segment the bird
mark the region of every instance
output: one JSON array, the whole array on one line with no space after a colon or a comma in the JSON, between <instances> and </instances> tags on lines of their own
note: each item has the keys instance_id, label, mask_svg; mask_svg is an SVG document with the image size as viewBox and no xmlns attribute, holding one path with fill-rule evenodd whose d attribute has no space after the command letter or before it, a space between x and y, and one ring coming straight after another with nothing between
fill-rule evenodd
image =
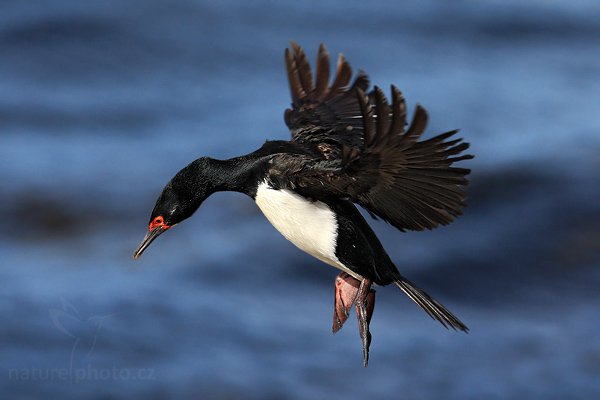
<instances>
[{"instance_id":1,"label":"bird","mask_svg":"<svg viewBox=\"0 0 600 400\"><path fill-rule=\"evenodd\" d=\"M428 112L417 103L409 126L404 96L396 86L391 85L391 102L379 86L371 88L367 74L361 70L353 77L352 67L340 52L332 80L329 53L324 44L319 45L314 75L304 50L293 40L283 54L291 97L291 107L284 111L284 120L291 134L291 140L268 140L258 149L248 154L224 160L201 156L178 172L164 187L151 213L147 233L134 254L134 260L160 235L193 215L207 197L216 192L227 191L240 192L251 197L269 222L288 240L301 250L340 271L335 279L333 333L340 330L354 307L357 315L364 367L368 366L371 337L369 326L375 303L375 286L394 284L431 317L447 328L468 333L468 327L444 306L401 274L357 206L375 219L381 219L403 232L429 230L450 223L463 213L470 170L453 164L474 157L464 152L470 147L454 130L422 140L428 121Z\"/></svg>"}]
</instances>

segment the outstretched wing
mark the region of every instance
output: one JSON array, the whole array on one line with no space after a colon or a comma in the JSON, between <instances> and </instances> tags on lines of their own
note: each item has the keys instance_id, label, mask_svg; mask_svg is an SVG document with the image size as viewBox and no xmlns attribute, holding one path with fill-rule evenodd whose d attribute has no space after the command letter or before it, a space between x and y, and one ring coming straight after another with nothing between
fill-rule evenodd
<instances>
[{"instance_id":1,"label":"outstretched wing","mask_svg":"<svg viewBox=\"0 0 600 400\"><path fill-rule=\"evenodd\" d=\"M321 143L321 150L328 157L330 152L338 155L342 145L355 146L360 146L362 142L364 125L361 119L361 111L359 102L356 96L356 89L367 91L369 84L368 77L363 72L359 72L352 85L348 86L352 77L352 69L343 56L339 55L334 79L330 85L330 68L329 55L324 45L320 45L317 58L316 71L314 82L310 65L304 52L298 44L291 42L291 50L286 48L285 55L286 67L292 100L292 108L286 110L284 115L286 123L291 132L293 141L303 143Z\"/></svg>"},{"instance_id":2,"label":"outstretched wing","mask_svg":"<svg viewBox=\"0 0 600 400\"><path fill-rule=\"evenodd\" d=\"M382 218L401 230L424 230L447 224L460 214L464 205L466 177L471 170L452 166L455 162L472 158L472 155L460 155L470 146L453 137L457 131L451 131L423 141L419 141L427 125L428 117L424 108L417 106L412 122L406 131L406 104L399 90L392 85L392 105L389 104L383 92L377 87L366 95L370 83L365 73L360 72L350 86L352 71L347 61L340 54L333 83L330 84L329 56L323 44L319 49L314 80L306 55L297 43L291 42L291 50L286 49L285 58L293 108L285 110L285 120L292 134L292 141L309 145L324 157L281 155L282 162L273 164L271 174L273 179L281 178L282 185L290 182L295 190L316 198L331 196L349 199L365 208L372 216Z\"/></svg>"},{"instance_id":3,"label":"outstretched wing","mask_svg":"<svg viewBox=\"0 0 600 400\"><path fill-rule=\"evenodd\" d=\"M358 203L400 229L422 230L448 224L461 213L466 195L464 188L468 183L466 176L471 170L452 166L455 162L473 158L473 156L462 154L470 145L452 137L459 131L454 130L423 141L418 141L427 127L428 116L424 108L417 105L413 119L408 129L404 131L406 114L404 100L399 90L392 85L392 101L391 110L383 91L375 86L373 106L368 98L358 90L363 116L365 141L361 151L345 148L342 153L342 168L351 179L357 182L371 182L367 185L349 184L348 190Z\"/></svg>"},{"instance_id":4,"label":"outstretched wing","mask_svg":"<svg viewBox=\"0 0 600 400\"><path fill-rule=\"evenodd\" d=\"M427 125L428 117L424 108L417 106L411 125L405 132L406 109L404 100L399 90L392 85L392 105L388 102L382 90L376 87L371 95L367 96L359 87L354 90L360 112L363 137L359 146L344 144L338 158L326 160L304 160L286 171L288 179L295 185L294 189L316 198L331 196L338 198L347 198L368 210L372 216L378 216L401 230L419 230L430 229L452 222L461 212L466 194L464 188L468 183L466 176L471 170L452 166L455 162L472 158L472 155L460 155L470 146L453 137L458 131L451 131L423 141L419 141ZM293 166L294 162L288 162L288 166Z\"/></svg>"}]
</instances>

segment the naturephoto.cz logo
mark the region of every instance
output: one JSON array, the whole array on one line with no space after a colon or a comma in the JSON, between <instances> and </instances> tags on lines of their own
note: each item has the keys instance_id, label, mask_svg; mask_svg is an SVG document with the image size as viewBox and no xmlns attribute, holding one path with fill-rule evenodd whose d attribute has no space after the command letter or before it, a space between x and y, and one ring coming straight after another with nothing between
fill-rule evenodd
<instances>
[{"instance_id":1,"label":"naturephoto.cz logo","mask_svg":"<svg viewBox=\"0 0 600 400\"><path fill-rule=\"evenodd\" d=\"M26 368L8 368L8 376L9 380L30 381L63 381L73 383L79 383L84 381L145 380L156 380L154 368L123 368L114 366L98 368L91 363L91 357L97 345L99 335L106 320L114 316L116 314L94 315L86 318L82 317L77 308L61 297L61 308L50 308L49 313L50 320L56 329L72 339L72 344L70 348L67 367L51 368L30 367Z\"/></svg>"},{"instance_id":2,"label":"naturephoto.cz logo","mask_svg":"<svg viewBox=\"0 0 600 400\"><path fill-rule=\"evenodd\" d=\"M88 364L86 367L52 368L39 368L35 367L25 368L13 368L8 370L9 380L32 381L63 381L77 384L86 381L113 381L120 380L124 381L133 380L156 380L155 371L151 368L119 368L115 367L109 368L96 368Z\"/></svg>"}]
</instances>

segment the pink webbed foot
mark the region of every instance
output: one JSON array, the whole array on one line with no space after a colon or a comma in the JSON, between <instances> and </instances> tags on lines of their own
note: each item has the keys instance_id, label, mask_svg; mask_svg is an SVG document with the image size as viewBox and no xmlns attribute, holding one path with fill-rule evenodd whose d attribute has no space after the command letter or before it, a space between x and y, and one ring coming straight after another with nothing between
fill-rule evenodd
<instances>
[{"instance_id":1,"label":"pink webbed foot","mask_svg":"<svg viewBox=\"0 0 600 400\"><path fill-rule=\"evenodd\" d=\"M335 291L334 312L333 327L332 329L334 333L338 332L350 315L350 310L356 299L360 282L345 272L341 272L335 279Z\"/></svg>"},{"instance_id":2,"label":"pink webbed foot","mask_svg":"<svg viewBox=\"0 0 600 400\"><path fill-rule=\"evenodd\" d=\"M359 328L359 334L361 338L364 358L364 366L368 366L369 348L371 340L371 335L369 329L369 324L374 310L375 300L375 291L371 289L372 281L368 279L358 280L346 273L342 272L336 277L335 284L335 304L334 309L333 332L335 333L340 330L349 316L352 305L355 305Z\"/></svg>"}]
</instances>

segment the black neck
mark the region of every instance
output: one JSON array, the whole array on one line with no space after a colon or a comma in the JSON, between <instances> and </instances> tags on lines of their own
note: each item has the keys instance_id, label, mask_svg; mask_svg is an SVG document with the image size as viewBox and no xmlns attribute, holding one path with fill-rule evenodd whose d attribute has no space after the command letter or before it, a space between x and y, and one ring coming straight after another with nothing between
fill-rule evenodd
<instances>
[{"instance_id":1,"label":"black neck","mask_svg":"<svg viewBox=\"0 0 600 400\"><path fill-rule=\"evenodd\" d=\"M201 178L194 182L198 185L208 186L208 191L212 193L219 191L232 191L244 193L254 198L256 189L258 184L267 173L267 164L269 160L274 154L283 153L302 153L306 154L306 150L299 146L295 143L286 141L267 141L261 148L249 154L242 156L226 160L220 160L204 157L195 161L189 166L194 168L194 176Z\"/></svg>"},{"instance_id":2,"label":"black neck","mask_svg":"<svg viewBox=\"0 0 600 400\"><path fill-rule=\"evenodd\" d=\"M266 165L269 157L252 157L252 155L248 155L225 160L219 160L206 157L199 167L203 169L202 175L209 177L212 186L213 192L222 191L231 191L244 193L248 195L253 196L257 184L262 175L266 174Z\"/></svg>"},{"instance_id":3,"label":"black neck","mask_svg":"<svg viewBox=\"0 0 600 400\"><path fill-rule=\"evenodd\" d=\"M259 149L249 154L226 160L220 160L204 157L196 160L180 171L171 181L171 185L177 193L177 197L181 200L188 199L193 206L197 208L202 202L213 193L220 191L231 191L240 192L254 197L259 183L267 175L268 162L274 154L289 153L306 154L306 150L292 142L282 141L272 141L266 143Z\"/></svg>"}]
</instances>

